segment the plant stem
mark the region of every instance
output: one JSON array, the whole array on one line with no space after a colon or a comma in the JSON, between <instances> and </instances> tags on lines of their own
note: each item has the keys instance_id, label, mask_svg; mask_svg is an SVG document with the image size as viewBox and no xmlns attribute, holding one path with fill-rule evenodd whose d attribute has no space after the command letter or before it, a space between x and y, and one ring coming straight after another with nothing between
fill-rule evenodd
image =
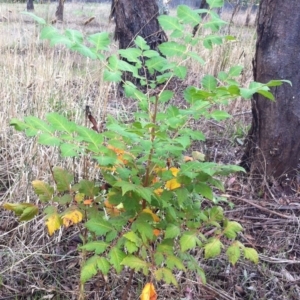
<instances>
[{"instance_id":1,"label":"plant stem","mask_svg":"<svg viewBox=\"0 0 300 300\"><path fill-rule=\"evenodd\" d=\"M157 94L155 100L154 110L153 114L151 118L154 125L151 129L150 138L150 140L152 144L152 146L148 157L146 169L146 173L143 186L146 187L149 185L150 169L152 158L152 157L154 150L153 143L155 139L155 129L157 112L158 102L158 100L159 98ZM147 201L143 200L143 210L146 206L146 202Z\"/></svg>"}]
</instances>

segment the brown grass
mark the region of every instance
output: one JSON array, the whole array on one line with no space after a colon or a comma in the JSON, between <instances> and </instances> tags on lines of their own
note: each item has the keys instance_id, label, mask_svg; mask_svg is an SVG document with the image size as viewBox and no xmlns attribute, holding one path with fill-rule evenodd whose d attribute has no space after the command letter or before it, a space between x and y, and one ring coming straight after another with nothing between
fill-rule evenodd
<instances>
[{"instance_id":1,"label":"brown grass","mask_svg":"<svg viewBox=\"0 0 300 300\"><path fill-rule=\"evenodd\" d=\"M25 9L25 4L1 4L0 9L0 93L2 104L0 110L0 203L25 201L38 202L32 191L30 182L35 179L50 179L49 165L63 164L55 150L38 146L34 139L28 139L8 126L12 118L21 119L28 114L43 118L47 112L57 111L71 118L78 123L84 123L84 107L89 104L97 120L102 120L108 112L120 118L128 118L134 102L117 99L113 87L102 80L102 66L60 47L51 48L47 42L39 40L39 28L29 17L19 14ZM243 261L236 267L230 267L223 257L205 263L201 253L194 253L195 257L207 272L208 284L204 287L193 272L175 274L180 284L180 290L163 284L158 285L159 299L255 299L299 299L299 223L296 218L298 211L297 201L291 205L284 199L277 199L271 203L266 201L248 202L252 187L233 176L227 185L233 207L223 204L229 217L242 223L246 230L241 238L244 243L259 250L261 260L258 267ZM63 230L51 238L46 234L42 217L37 217L31 222L19 224L14 215L0 209L0 299L77 299L80 257L76 249L78 244L77 229ZM176 93L175 103L182 104L181 89L190 84L198 86L203 74L216 74L221 70L227 70L233 65L244 65L244 70L240 80L246 86L252 79L252 61L255 39L255 28L242 26L242 16L237 16L229 31L237 37L236 41L227 43L210 51L201 48L197 49L206 61L205 66L188 63L190 73L186 83L173 82ZM217 124L211 121L202 122L194 125L208 135L207 143L194 145L195 149L208 153L211 160L236 164L242 152L241 144L251 120L250 103L239 99L224 108L234 116L231 120ZM109 5L65 3L65 23L56 25L60 29L68 28L77 29L87 34L105 30L113 31L112 25L108 23ZM121 299L128 273L126 269L121 275L112 274L106 279L99 276L86 285L88 299ZM55 4L35 4L36 14L50 22L54 18ZM131 299L137 299L144 284L142 276L136 275L130 291ZM76 171L80 174L82 167L78 160ZM91 170L91 176L97 176L96 170ZM110 51L115 51L117 45L113 44Z\"/></svg>"}]
</instances>

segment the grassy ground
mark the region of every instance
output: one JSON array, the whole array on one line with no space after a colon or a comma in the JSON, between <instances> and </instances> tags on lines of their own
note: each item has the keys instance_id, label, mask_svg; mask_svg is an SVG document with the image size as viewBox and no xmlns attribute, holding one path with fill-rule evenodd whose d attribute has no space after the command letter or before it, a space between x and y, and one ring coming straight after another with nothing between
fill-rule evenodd
<instances>
[{"instance_id":1,"label":"grassy ground","mask_svg":"<svg viewBox=\"0 0 300 300\"><path fill-rule=\"evenodd\" d=\"M83 124L85 105L90 105L97 120L102 121L108 113L126 119L134 107L134 103L117 97L114 86L102 81L102 66L59 47L51 48L48 43L39 39L39 27L27 16L20 14L25 8L25 4L1 4L0 9L0 95L2 103L0 113L0 299L77 299L80 257L76 249L78 244L77 229L63 230L50 238L45 231L43 218L39 217L28 223L19 224L12 214L1 209L4 202L37 201L32 191L30 182L35 179L47 179L50 175L50 166L62 163L55 150L37 146L35 139L29 140L8 126L12 118L22 118L28 115L43 117L47 112L58 111ZM240 222L246 228L241 238L245 244L256 248L260 254L260 264L256 266L243 261L233 268L222 257L208 262L204 261L201 253L194 253L195 257L207 273L208 284L204 286L192 272L176 274L180 288L160 284L157 288L160 299L300 299L299 238L298 199L264 199L256 200L248 183L232 176L227 183L227 192L234 207L224 204L228 217ZM245 16L241 15L235 17L229 32L238 38L235 42L218 47L211 52L199 48L200 53L207 62L205 66L189 65L189 76L186 82L175 82L173 87L176 92L175 101L179 106L182 102L181 90L188 85L197 85L204 74L216 74L221 70L227 70L230 66L239 64L245 66L240 81L246 85L252 80L252 60L255 42L255 31L253 27L243 27ZM242 152L242 143L251 121L251 103L239 100L224 108L234 116L230 121L219 123L206 121L195 125L207 134L207 144L195 145L196 150L206 151L211 160L237 164ZM109 5L65 3L65 23L54 25L60 28L71 28L90 33L106 30L113 33L113 25L108 23ZM128 274L125 270L121 275L112 274L107 278L97 277L85 286L89 299L121 299ZM35 4L35 13L49 21L54 20L55 4ZM142 277L137 274L130 289L130 299L137 299L144 284ZM91 17L96 18L86 26L82 24ZM76 168L80 177L81 167L79 162ZM114 52L118 45L113 44L110 49ZM230 19L230 13L225 18Z\"/></svg>"}]
</instances>

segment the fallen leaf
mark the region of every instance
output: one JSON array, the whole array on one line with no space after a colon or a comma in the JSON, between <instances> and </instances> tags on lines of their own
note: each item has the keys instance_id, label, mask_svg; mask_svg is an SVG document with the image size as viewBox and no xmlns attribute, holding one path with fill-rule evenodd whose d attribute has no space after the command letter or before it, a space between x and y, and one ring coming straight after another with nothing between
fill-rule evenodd
<instances>
[{"instance_id":1,"label":"fallen leaf","mask_svg":"<svg viewBox=\"0 0 300 300\"><path fill-rule=\"evenodd\" d=\"M144 288L140 297L140 300L157 300L157 294L155 290L154 285L151 283L147 283Z\"/></svg>"}]
</instances>

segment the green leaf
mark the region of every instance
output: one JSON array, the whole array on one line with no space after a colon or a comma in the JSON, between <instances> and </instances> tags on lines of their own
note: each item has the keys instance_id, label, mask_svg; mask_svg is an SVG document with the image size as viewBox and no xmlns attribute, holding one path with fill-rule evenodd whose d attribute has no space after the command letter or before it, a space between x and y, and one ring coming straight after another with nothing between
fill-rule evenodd
<instances>
[{"instance_id":1,"label":"green leaf","mask_svg":"<svg viewBox=\"0 0 300 300\"><path fill-rule=\"evenodd\" d=\"M110 82L117 82L115 83L121 82L122 78L122 72L118 71L110 71L106 69L104 71L104 80Z\"/></svg>"},{"instance_id":2,"label":"green leaf","mask_svg":"<svg viewBox=\"0 0 300 300\"><path fill-rule=\"evenodd\" d=\"M44 182L39 180L36 180L32 182L32 184L34 191L39 197L39 199L43 202L49 201L51 200L54 193L54 188L52 187L48 184Z\"/></svg>"},{"instance_id":3,"label":"green leaf","mask_svg":"<svg viewBox=\"0 0 300 300\"><path fill-rule=\"evenodd\" d=\"M83 41L83 37L82 33L76 30L70 29L66 29L65 32L65 36L69 38L69 40L73 43L77 43L81 44Z\"/></svg>"},{"instance_id":4,"label":"green leaf","mask_svg":"<svg viewBox=\"0 0 300 300\"><path fill-rule=\"evenodd\" d=\"M147 67L149 71L149 72L153 74L154 70L157 71L162 71L165 66L167 62L168 61L164 58L160 56L156 56L146 60L145 64Z\"/></svg>"},{"instance_id":5,"label":"green leaf","mask_svg":"<svg viewBox=\"0 0 300 300\"><path fill-rule=\"evenodd\" d=\"M77 44L73 45L69 48L73 51L75 51L86 57L88 57L92 59L94 59L98 58L94 50L82 44Z\"/></svg>"},{"instance_id":6,"label":"green leaf","mask_svg":"<svg viewBox=\"0 0 300 300\"><path fill-rule=\"evenodd\" d=\"M123 196L129 191L135 191L137 187L136 185L126 181L117 181L114 186L115 187L121 187L122 191L122 196Z\"/></svg>"},{"instance_id":7,"label":"green leaf","mask_svg":"<svg viewBox=\"0 0 300 300\"><path fill-rule=\"evenodd\" d=\"M233 265L235 265L238 260L240 257L240 249L238 245L234 244L229 247L228 248L226 252L227 258L228 256L229 262Z\"/></svg>"},{"instance_id":8,"label":"green leaf","mask_svg":"<svg viewBox=\"0 0 300 300\"><path fill-rule=\"evenodd\" d=\"M85 223L85 227L90 231L95 233L98 236L102 236L111 231L114 230L114 229L110 222L105 220L100 216L96 216L98 217L93 217Z\"/></svg>"},{"instance_id":9,"label":"green leaf","mask_svg":"<svg viewBox=\"0 0 300 300\"><path fill-rule=\"evenodd\" d=\"M78 152L75 150L78 150L76 145L75 145L68 143L64 143L60 145L61 156L62 155L64 157L76 157L78 156Z\"/></svg>"},{"instance_id":10,"label":"green leaf","mask_svg":"<svg viewBox=\"0 0 300 300\"><path fill-rule=\"evenodd\" d=\"M33 206L29 206L25 208L20 216L19 221L28 221L33 219L38 213L38 207L34 205Z\"/></svg>"},{"instance_id":11,"label":"green leaf","mask_svg":"<svg viewBox=\"0 0 300 300\"><path fill-rule=\"evenodd\" d=\"M15 118L12 118L9 125L12 126L14 126L15 130L20 131L24 131L27 127L28 129L28 125L25 123Z\"/></svg>"},{"instance_id":12,"label":"green leaf","mask_svg":"<svg viewBox=\"0 0 300 300\"><path fill-rule=\"evenodd\" d=\"M46 119L48 120L51 125L52 123L53 128L60 131L66 132L70 134L74 132L76 129L76 124L72 122L71 123L68 119L61 115L55 112L54 112L46 115Z\"/></svg>"},{"instance_id":13,"label":"green leaf","mask_svg":"<svg viewBox=\"0 0 300 300\"><path fill-rule=\"evenodd\" d=\"M227 111L216 110L214 111L210 114L211 117L217 121L220 121L225 120L232 117L231 116L231 115L226 112Z\"/></svg>"},{"instance_id":14,"label":"green leaf","mask_svg":"<svg viewBox=\"0 0 300 300\"><path fill-rule=\"evenodd\" d=\"M243 228L238 222L234 221L228 221L225 223L226 225L224 229L223 233L227 238L231 239L235 239L237 235L237 233L243 230Z\"/></svg>"},{"instance_id":15,"label":"green leaf","mask_svg":"<svg viewBox=\"0 0 300 300\"><path fill-rule=\"evenodd\" d=\"M137 246L140 246L142 243L141 239L139 238L135 232L131 231L128 232L123 235L126 239L127 239L132 242Z\"/></svg>"},{"instance_id":16,"label":"green leaf","mask_svg":"<svg viewBox=\"0 0 300 300\"><path fill-rule=\"evenodd\" d=\"M206 259L213 258L219 255L220 255L222 246L223 246L221 242L218 238L213 238L204 246L205 256Z\"/></svg>"},{"instance_id":17,"label":"green leaf","mask_svg":"<svg viewBox=\"0 0 300 300\"><path fill-rule=\"evenodd\" d=\"M222 43L222 38L220 36L216 36L211 35L204 37L203 43L204 47L208 49L212 49L213 47L213 45L221 45Z\"/></svg>"},{"instance_id":18,"label":"green leaf","mask_svg":"<svg viewBox=\"0 0 300 300\"><path fill-rule=\"evenodd\" d=\"M193 249L195 248L198 241L199 241L197 237L195 232L188 231L183 233L180 239L180 243L181 251L184 252L188 250Z\"/></svg>"},{"instance_id":19,"label":"green leaf","mask_svg":"<svg viewBox=\"0 0 300 300\"><path fill-rule=\"evenodd\" d=\"M158 47L162 54L169 57L176 56L182 56L186 51L186 46L173 41L169 42L165 42L159 45Z\"/></svg>"},{"instance_id":20,"label":"green leaf","mask_svg":"<svg viewBox=\"0 0 300 300\"><path fill-rule=\"evenodd\" d=\"M96 48L96 51L102 50L106 50L109 48L107 47L110 43L109 34L108 32L102 32L94 34L88 36L88 41L93 44Z\"/></svg>"},{"instance_id":21,"label":"green leaf","mask_svg":"<svg viewBox=\"0 0 300 300\"><path fill-rule=\"evenodd\" d=\"M211 188L211 187L204 183L200 182L198 182L195 186L195 192L196 192L200 194L204 197L210 200L213 200L213 192Z\"/></svg>"},{"instance_id":22,"label":"green leaf","mask_svg":"<svg viewBox=\"0 0 300 300\"><path fill-rule=\"evenodd\" d=\"M131 254L137 251L138 251L139 247L136 246L136 244L128 240L126 240L124 244L124 245L128 252L129 253Z\"/></svg>"},{"instance_id":23,"label":"green leaf","mask_svg":"<svg viewBox=\"0 0 300 300\"><path fill-rule=\"evenodd\" d=\"M80 279L81 282L84 283L90 279L97 274L97 261L99 257L95 255L90 258L86 260L81 268Z\"/></svg>"},{"instance_id":24,"label":"green leaf","mask_svg":"<svg viewBox=\"0 0 300 300\"><path fill-rule=\"evenodd\" d=\"M243 67L241 66L235 66L231 67L228 73L228 76L231 77L236 77L240 75L241 75L241 73L243 69Z\"/></svg>"},{"instance_id":25,"label":"green leaf","mask_svg":"<svg viewBox=\"0 0 300 300\"><path fill-rule=\"evenodd\" d=\"M39 24L41 25L45 25L47 24L45 20L44 19L37 16L33 13L29 12L21 12L21 14L27 15L31 17L35 21Z\"/></svg>"},{"instance_id":26,"label":"green leaf","mask_svg":"<svg viewBox=\"0 0 300 300\"><path fill-rule=\"evenodd\" d=\"M215 206L211 208L209 214L209 220L212 221L219 221L219 222L223 220L224 216L224 212L222 207L218 206Z\"/></svg>"},{"instance_id":27,"label":"green leaf","mask_svg":"<svg viewBox=\"0 0 300 300\"><path fill-rule=\"evenodd\" d=\"M177 77L181 79L185 79L185 78L187 74L187 68L183 66L178 66L174 68L174 73Z\"/></svg>"},{"instance_id":28,"label":"green leaf","mask_svg":"<svg viewBox=\"0 0 300 300\"><path fill-rule=\"evenodd\" d=\"M76 131L77 133L83 141L90 143L94 145L96 150L103 142L103 136L95 131L91 129L82 126L78 126Z\"/></svg>"},{"instance_id":29,"label":"green leaf","mask_svg":"<svg viewBox=\"0 0 300 300\"><path fill-rule=\"evenodd\" d=\"M274 101L275 101L275 99L274 95L270 92L262 90L259 90L256 92L262 95L268 99Z\"/></svg>"},{"instance_id":30,"label":"green leaf","mask_svg":"<svg viewBox=\"0 0 300 300\"><path fill-rule=\"evenodd\" d=\"M187 189L185 188L179 188L174 191L177 196L177 200L179 205L181 206L185 204L189 196L189 193Z\"/></svg>"},{"instance_id":31,"label":"green leaf","mask_svg":"<svg viewBox=\"0 0 300 300\"><path fill-rule=\"evenodd\" d=\"M213 8L217 8L221 7L220 8L224 6L224 0L206 0L209 5L211 9Z\"/></svg>"},{"instance_id":32,"label":"green leaf","mask_svg":"<svg viewBox=\"0 0 300 300\"><path fill-rule=\"evenodd\" d=\"M66 194L62 196L55 196L53 199L53 201L59 203L61 205L65 205L70 203L74 200L73 199L70 194Z\"/></svg>"},{"instance_id":33,"label":"green leaf","mask_svg":"<svg viewBox=\"0 0 300 300\"><path fill-rule=\"evenodd\" d=\"M92 197L96 196L99 192L99 187L96 187L94 181L91 181L82 179L79 183L79 192L84 194L88 197Z\"/></svg>"},{"instance_id":34,"label":"green leaf","mask_svg":"<svg viewBox=\"0 0 300 300\"><path fill-rule=\"evenodd\" d=\"M42 133L39 135L38 142L38 143L42 145L53 146L59 146L61 142L61 140L55 136L52 135L48 133Z\"/></svg>"},{"instance_id":35,"label":"green leaf","mask_svg":"<svg viewBox=\"0 0 300 300\"><path fill-rule=\"evenodd\" d=\"M26 208L30 207L34 207L35 205L31 203L4 203L3 206L6 210L10 210L14 212L17 216L21 216Z\"/></svg>"},{"instance_id":36,"label":"green leaf","mask_svg":"<svg viewBox=\"0 0 300 300\"><path fill-rule=\"evenodd\" d=\"M168 101L173 98L174 94L174 92L169 90L164 90L161 94L160 92L159 98L159 102L164 103Z\"/></svg>"},{"instance_id":37,"label":"green leaf","mask_svg":"<svg viewBox=\"0 0 300 300\"><path fill-rule=\"evenodd\" d=\"M143 52L143 56L149 58L160 56L159 52L158 52L154 50L147 50Z\"/></svg>"},{"instance_id":38,"label":"green leaf","mask_svg":"<svg viewBox=\"0 0 300 300\"><path fill-rule=\"evenodd\" d=\"M210 20L206 22L203 26L203 28L208 28L215 32L221 29L221 27L222 27L228 23L224 21L215 13L211 12L211 16Z\"/></svg>"},{"instance_id":39,"label":"green leaf","mask_svg":"<svg viewBox=\"0 0 300 300\"><path fill-rule=\"evenodd\" d=\"M123 267L123 265L121 264L123 260L126 256L126 254L122 251L116 247L113 247L109 253L110 260L109 262L113 265L115 269L118 274L122 271Z\"/></svg>"},{"instance_id":40,"label":"green leaf","mask_svg":"<svg viewBox=\"0 0 300 300\"><path fill-rule=\"evenodd\" d=\"M149 50L150 48L147 44L147 43L141 36L137 36L137 38L135 40L135 44L142 50Z\"/></svg>"},{"instance_id":41,"label":"green leaf","mask_svg":"<svg viewBox=\"0 0 300 300\"><path fill-rule=\"evenodd\" d=\"M154 272L154 276L157 281L159 281L163 280L167 283L170 284L174 284L177 288L178 284L177 281L175 277L172 273L170 269L164 268L159 268Z\"/></svg>"},{"instance_id":42,"label":"green leaf","mask_svg":"<svg viewBox=\"0 0 300 300\"><path fill-rule=\"evenodd\" d=\"M109 245L110 244L103 242L105 241L91 241L93 242L88 242L88 243L80 247L80 249L90 251L94 251L96 255L97 254L101 254L106 250Z\"/></svg>"},{"instance_id":43,"label":"green leaf","mask_svg":"<svg viewBox=\"0 0 300 300\"><path fill-rule=\"evenodd\" d=\"M184 5L179 5L177 8L177 14L178 18L182 20L184 24L189 24L193 26L194 26L200 23L201 19L198 13L193 10L188 6Z\"/></svg>"},{"instance_id":44,"label":"green leaf","mask_svg":"<svg viewBox=\"0 0 300 300\"><path fill-rule=\"evenodd\" d=\"M180 228L177 226L173 224L169 224L166 229L165 234L165 239L172 239L177 237L178 235L179 237L180 232Z\"/></svg>"},{"instance_id":45,"label":"green leaf","mask_svg":"<svg viewBox=\"0 0 300 300\"><path fill-rule=\"evenodd\" d=\"M102 257L101 257L97 259L97 265L98 269L102 272L103 275L108 275L110 268L110 264L106 258Z\"/></svg>"},{"instance_id":46,"label":"green leaf","mask_svg":"<svg viewBox=\"0 0 300 300\"><path fill-rule=\"evenodd\" d=\"M133 256L134 255L129 255L122 260L121 265L123 265L127 266L132 269L133 269L137 272L141 270L142 269L149 269L150 265L150 264L145 261L142 260L137 257Z\"/></svg>"},{"instance_id":47,"label":"green leaf","mask_svg":"<svg viewBox=\"0 0 300 300\"><path fill-rule=\"evenodd\" d=\"M71 183L74 179L73 175L67 172L67 171L60 167L54 167L53 170L53 175L56 185L58 191L61 192L69 191L70 189L70 185Z\"/></svg>"},{"instance_id":48,"label":"green leaf","mask_svg":"<svg viewBox=\"0 0 300 300\"><path fill-rule=\"evenodd\" d=\"M205 62L196 52L190 51L186 54L198 62L202 65L206 64L205 63Z\"/></svg>"},{"instance_id":49,"label":"green leaf","mask_svg":"<svg viewBox=\"0 0 300 300\"><path fill-rule=\"evenodd\" d=\"M292 87L292 85L291 81L287 80L272 80L267 83L265 84L269 87L281 86L283 83L287 83L291 85Z\"/></svg>"},{"instance_id":50,"label":"green leaf","mask_svg":"<svg viewBox=\"0 0 300 300\"><path fill-rule=\"evenodd\" d=\"M166 15L162 15L157 18L160 24L164 30L177 30L181 32L183 32L184 28L183 27L179 22L178 18L172 16Z\"/></svg>"},{"instance_id":51,"label":"green leaf","mask_svg":"<svg viewBox=\"0 0 300 300\"><path fill-rule=\"evenodd\" d=\"M43 132L50 134L54 132L55 131L53 127L52 127L44 121L34 116L28 116L24 118L24 119L28 125L29 125L34 128L42 131Z\"/></svg>"},{"instance_id":52,"label":"green leaf","mask_svg":"<svg viewBox=\"0 0 300 300\"><path fill-rule=\"evenodd\" d=\"M259 259L259 258L258 254L256 250L252 248L245 247L243 250L244 250L244 256L247 260L248 259L256 264L258 263Z\"/></svg>"},{"instance_id":53,"label":"green leaf","mask_svg":"<svg viewBox=\"0 0 300 300\"><path fill-rule=\"evenodd\" d=\"M217 81L215 77L211 75L205 75L202 79L201 83L203 87L209 91L210 92L211 92L215 90L217 86Z\"/></svg>"},{"instance_id":54,"label":"green leaf","mask_svg":"<svg viewBox=\"0 0 300 300\"><path fill-rule=\"evenodd\" d=\"M126 58L129 62L140 62L140 58L138 58L142 55L142 51L140 49L136 48L128 48L126 49L119 49L119 53L122 57Z\"/></svg>"},{"instance_id":55,"label":"green leaf","mask_svg":"<svg viewBox=\"0 0 300 300\"><path fill-rule=\"evenodd\" d=\"M185 266L183 264L182 260L177 257L173 255L167 255L166 260L166 265L169 269L174 270L176 267L179 270L185 270Z\"/></svg>"}]
</instances>

